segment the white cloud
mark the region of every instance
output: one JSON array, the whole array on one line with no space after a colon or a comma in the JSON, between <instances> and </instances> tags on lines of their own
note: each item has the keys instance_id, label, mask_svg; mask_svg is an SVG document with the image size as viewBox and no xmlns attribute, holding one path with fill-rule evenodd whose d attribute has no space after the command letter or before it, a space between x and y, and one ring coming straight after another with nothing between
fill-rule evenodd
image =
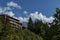
<instances>
[{"instance_id":1,"label":"white cloud","mask_svg":"<svg viewBox=\"0 0 60 40\"><path fill-rule=\"evenodd\" d=\"M12 17L15 15L12 11L7 11L4 13Z\"/></svg>"},{"instance_id":2,"label":"white cloud","mask_svg":"<svg viewBox=\"0 0 60 40\"><path fill-rule=\"evenodd\" d=\"M41 12L39 15L41 21L42 19L42 22L47 23L52 23L54 19L51 15L51 17L47 17L44 15L42 15Z\"/></svg>"},{"instance_id":3,"label":"white cloud","mask_svg":"<svg viewBox=\"0 0 60 40\"><path fill-rule=\"evenodd\" d=\"M8 5L6 6L18 8L21 9L21 6L20 6L16 3L12 1L6 4Z\"/></svg>"},{"instance_id":4,"label":"white cloud","mask_svg":"<svg viewBox=\"0 0 60 40\"><path fill-rule=\"evenodd\" d=\"M10 7L0 7L0 14L6 14L12 17L16 14L13 13L13 10L12 12Z\"/></svg>"},{"instance_id":5,"label":"white cloud","mask_svg":"<svg viewBox=\"0 0 60 40\"><path fill-rule=\"evenodd\" d=\"M30 14L29 17L26 17L28 18L24 17L25 18L22 17L17 18L19 19L21 23L26 22L28 22L28 20L30 16L34 22L36 19L41 20L42 20L43 23L52 23L54 19L51 15L51 17L47 17L41 13L38 13L37 11L34 13L30 13Z\"/></svg>"},{"instance_id":6,"label":"white cloud","mask_svg":"<svg viewBox=\"0 0 60 40\"><path fill-rule=\"evenodd\" d=\"M0 14L2 14L3 10L2 6L1 8L0 6Z\"/></svg>"},{"instance_id":7,"label":"white cloud","mask_svg":"<svg viewBox=\"0 0 60 40\"><path fill-rule=\"evenodd\" d=\"M28 16L28 12L26 11L22 12L26 15L27 18Z\"/></svg>"},{"instance_id":8,"label":"white cloud","mask_svg":"<svg viewBox=\"0 0 60 40\"><path fill-rule=\"evenodd\" d=\"M0 7L0 14L5 14L6 11L10 11L12 9L9 7Z\"/></svg>"},{"instance_id":9,"label":"white cloud","mask_svg":"<svg viewBox=\"0 0 60 40\"><path fill-rule=\"evenodd\" d=\"M22 13L26 14L29 12L25 11Z\"/></svg>"},{"instance_id":10,"label":"white cloud","mask_svg":"<svg viewBox=\"0 0 60 40\"><path fill-rule=\"evenodd\" d=\"M28 22L28 19L30 18L23 17L25 18L22 17L17 18L19 19L21 23Z\"/></svg>"},{"instance_id":11,"label":"white cloud","mask_svg":"<svg viewBox=\"0 0 60 40\"><path fill-rule=\"evenodd\" d=\"M39 13L36 11L35 13L31 13L30 16L34 22L36 19L41 20L43 20L41 21L45 23L49 23L53 22L54 18L51 16L52 17L47 17L41 13Z\"/></svg>"},{"instance_id":12,"label":"white cloud","mask_svg":"<svg viewBox=\"0 0 60 40\"><path fill-rule=\"evenodd\" d=\"M24 20L23 21L23 17L19 17L18 19L19 19L22 24Z\"/></svg>"},{"instance_id":13,"label":"white cloud","mask_svg":"<svg viewBox=\"0 0 60 40\"><path fill-rule=\"evenodd\" d=\"M13 18L18 19L18 17L14 16L13 17Z\"/></svg>"},{"instance_id":14,"label":"white cloud","mask_svg":"<svg viewBox=\"0 0 60 40\"><path fill-rule=\"evenodd\" d=\"M37 11L34 13L32 13L29 15L32 19L34 21L37 19L39 19L39 16L37 15L39 15Z\"/></svg>"}]
</instances>

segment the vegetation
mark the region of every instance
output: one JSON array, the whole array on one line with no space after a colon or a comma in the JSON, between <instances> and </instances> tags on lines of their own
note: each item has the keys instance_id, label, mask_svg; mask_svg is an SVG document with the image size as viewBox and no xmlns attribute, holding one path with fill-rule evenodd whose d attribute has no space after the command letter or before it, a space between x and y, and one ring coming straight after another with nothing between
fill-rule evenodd
<instances>
[{"instance_id":1,"label":"vegetation","mask_svg":"<svg viewBox=\"0 0 60 40\"><path fill-rule=\"evenodd\" d=\"M18 28L14 27L16 28L11 27L10 23L9 25L9 20L8 19L4 19L4 17L0 17L0 40L43 40L43 38L30 31L26 29Z\"/></svg>"},{"instance_id":2,"label":"vegetation","mask_svg":"<svg viewBox=\"0 0 60 40\"><path fill-rule=\"evenodd\" d=\"M27 29L42 37L43 38L43 40L60 40L60 9L59 8L56 8L56 13L54 14L54 17L55 18L52 23L49 23L49 24L48 23L44 23L41 20L38 20L35 23L32 23L31 18L29 19L30 26L28 26L29 29ZM50 27L48 25L50 25ZM30 27L32 27L30 28ZM31 29L33 29L31 30ZM29 25L29 24L28 24ZM32 25L33 24L33 25ZM32 30L33 30L33 31Z\"/></svg>"},{"instance_id":3,"label":"vegetation","mask_svg":"<svg viewBox=\"0 0 60 40\"><path fill-rule=\"evenodd\" d=\"M27 29L22 29L22 28L13 28L10 26L9 21L8 19L5 20L3 17L0 17L0 40L60 40L60 9L58 8L56 9L56 13L54 14L54 17L55 19L53 21L53 22L48 24L48 23L43 23L41 20L37 20L35 21L34 24L31 18L29 18L29 21L27 25L28 25L28 28ZM50 25L49 27L48 25ZM6 21L7 20L7 21Z\"/></svg>"}]
</instances>

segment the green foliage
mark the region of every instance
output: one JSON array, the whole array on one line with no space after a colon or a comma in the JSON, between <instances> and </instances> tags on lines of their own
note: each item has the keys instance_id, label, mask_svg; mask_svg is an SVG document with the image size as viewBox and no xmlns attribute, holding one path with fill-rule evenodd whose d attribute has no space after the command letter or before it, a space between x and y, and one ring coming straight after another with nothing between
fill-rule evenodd
<instances>
[{"instance_id":1,"label":"green foliage","mask_svg":"<svg viewBox=\"0 0 60 40\"><path fill-rule=\"evenodd\" d=\"M34 24L32 25L27 24L30 25L28 27L29 29L27 30L29 30L42 37L45 39L47 31L49 27L48 26L46 22L45 24L40 20L36 20L35 23L32 23L31 21L31 24ZM29 21L30 23L30 19ZM31 31L31 29L32 29L32 30Z\"/></svg>"},{"instance_id":2,"label":"green foliage","mask_svg":"<svg viewBox=\"0 0 60 40\"><path fill-rule=\"evenodd\" d=\"M55 19L51 24L51 27L49 29L47 34L48 36L47 35L48 40L60 40L60 9L58 8L57 7L56 12L54 15Z\"/></svg>"},{"instance_id":3,"label":"green foliage","mask_svg":"<svg viewBox=\"0 0 60 40\"><path fill-rule=\"evenodd\" d=\"M42 37L40 37L32 32L28 30L27 32L27 30L23 30L24 34L23 33L23 38L26 40L43 40Z\"/></svg>"},{"instance_id":4,"label":"green foliage","mask_svg":"<svg viewBox=\"0 0 60 40\"><path fill-rule=\"evenodd\" d=\"M33 31L31 30L31 31L40 36L44 39L42 40L60 40L60 9L58 8L56 8L56 11L54 15L55 21L54 19L52 23L50 23L50 28L47 23L44 23L40 20L38 20L34 23L31 22L30 20L28 21L32 23L30 24L33 24L33 25L29 25L32 27L28 28L30 29L28 30L33 29ZM28 27L29 27L29 26L28 26Z\"/></svg>"},{"instance_id":5,"label":"green foliage","mask_svg":"<svg viewBox=\"0 0 60 40\"><path fill-rule=\"evenodd\" d=\"M0 20L0 40L43 40L43 38L28 30L24 29L24 30L20 28L14 28L10 26L9 21L7 18L5 21L3 17L1 17Z\"/></svg>"},{"instance_id":6,"label":"green foliage","mask_svg":"<svg viewBox=\"0 0 60 40\"><path fill-rule=\"evenodd\" d=\"M1 40L43 40L43 38L39 36L28 30L24 29L25 30L14 28L6 35L8 36L3 36L2 35Z\"/></svg>"}]
</instances>

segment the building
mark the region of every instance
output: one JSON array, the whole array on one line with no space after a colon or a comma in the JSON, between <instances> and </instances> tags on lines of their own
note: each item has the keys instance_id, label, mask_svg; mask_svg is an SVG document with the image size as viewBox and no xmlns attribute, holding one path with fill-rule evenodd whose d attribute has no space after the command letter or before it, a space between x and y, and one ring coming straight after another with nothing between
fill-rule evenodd
<instances>
[{"instance_id":1,"label":"building","mask_svg":"<svg viewBox=\"0 0 60 40\"><path fill-rule=\"evenodd\" d=\"M9 16L4 14L5 15L1 14L3 15L0 15L1 18L2 16L5 21L9 20L9 22L12 27L16 27L17 28L22 27L22 25L19 21L19 20Z\"/></svg>"}]
</instances>

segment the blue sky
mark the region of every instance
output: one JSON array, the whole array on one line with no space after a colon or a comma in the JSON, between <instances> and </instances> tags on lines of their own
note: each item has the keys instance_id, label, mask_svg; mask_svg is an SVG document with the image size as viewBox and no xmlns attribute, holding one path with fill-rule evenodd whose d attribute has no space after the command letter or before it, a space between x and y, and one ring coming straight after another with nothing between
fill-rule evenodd
<instances>
[{"instance_id":1,"label":"blue sky","mask_svg":"<svg viewBox=\"0 0 60 40\"><path fill-rule=\"evenodd\" d=\"M51 17L55 12L55 10L57 7L60 8L60 0L0 0L0 7L4 8L5 7L9 7L13 9L9 11L12 11L15 15L17 17L28 17L28 15L30 15L32 13L38 12L38 13L42 13L42 15L44 15L48 17ZM14 7L12 7L6 4L9 4L11 2L15 3L22 8L19 8L21 9ZM40 14L38 14L38 15L39 15Z\"/></svg>"},{"instance_id":2,"label":"blue sky","mask_svg":"<svg viewBox=\"0 0 60 40\"><path fill-rule=\"evenodd\" d=\"M23 14L23 10L24 12L25 10L29 12L29 13L32 12L38 11L43 13L44 15L49 16L53 15L53 14L55 10L55 8L60 7L60 0L0 0L0 6L2 6L2 7L6 6L6 3L11 1L15 2L21 6L22 8L22 10L17 10L16 14L18 15L16 16L21 16L19 15L20 13ZM22 16L23 16L24 15L22 15Z\"/></svg>"}]
</instances>

